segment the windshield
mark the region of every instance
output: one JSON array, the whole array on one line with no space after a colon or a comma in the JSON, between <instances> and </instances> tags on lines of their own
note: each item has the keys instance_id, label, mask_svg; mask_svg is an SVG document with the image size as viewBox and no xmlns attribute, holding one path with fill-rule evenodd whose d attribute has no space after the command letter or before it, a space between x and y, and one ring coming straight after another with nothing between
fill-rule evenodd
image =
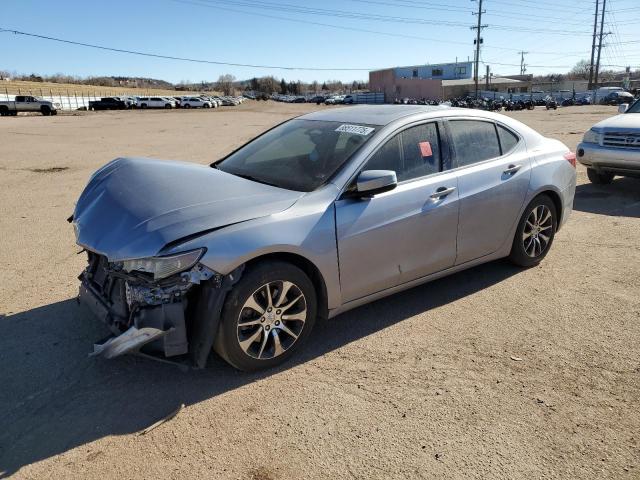
<instances>
[{"instance_id":1,"label":"windshield","mask_svg":"<svg viewBox=\"0 0 640 480\"><path fill-rule=\"evenodd\" d=\"M628 109L626 113L640 113L640 100L636 100Z\"/></svg>"},{"instance_id":2,"label":"windshield","mask_svg":"<svg viewBox=\"0 0 640 480\"><path fill-rule=\"evenodd\" d=\"M361 124L355 125L336 122L294 119L272 129L241 148L213 166L223 171L259 182L273 185L291 190L308 192L314 190L329 180L356 151L374 135L375 127Z\"/></svg>"}]
</instances>

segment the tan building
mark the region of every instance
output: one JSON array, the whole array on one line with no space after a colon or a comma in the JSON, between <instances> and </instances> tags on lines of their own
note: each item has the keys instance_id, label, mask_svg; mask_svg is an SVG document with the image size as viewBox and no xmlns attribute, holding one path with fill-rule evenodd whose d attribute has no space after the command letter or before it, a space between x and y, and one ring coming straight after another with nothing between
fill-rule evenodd
<instances>
[{"instance_id":1,"label":"tan building","mask_svg":"<svg viewBox=\"0 0 640 480\"><path fill-rule=\"evenodd\" d=\"M389 69L374 71L369 73L369 89L371 92L384 93L386 102L390 103L395 99L410 98L415 99L442 100L442 80L436 79L404 78L396 76L394 69Z\"/></svg>"}]
</instances>

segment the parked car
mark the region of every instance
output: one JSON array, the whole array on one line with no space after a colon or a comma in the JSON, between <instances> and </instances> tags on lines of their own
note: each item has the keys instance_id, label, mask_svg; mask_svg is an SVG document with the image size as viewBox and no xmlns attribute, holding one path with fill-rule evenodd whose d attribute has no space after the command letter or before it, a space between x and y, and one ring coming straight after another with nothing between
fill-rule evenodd
<instances>
[{"instance_id":1,"label":"parked car","mask_svg":"<svg viewBox=\"0 0 640 480\"><path fill-rule=\"evenodd\" d=\"M327 98L326 97L325 104L330 105L334 104L338 104L342 103L343 96L339 95L334 95Z\"/></svg>"},{"instance_id":2,"label":"parked car","mask_svg":"<svg viewBox=\"0 0 640 480\"><path fill-rule=\"evenodd\" d=\"M197 98L199 98L211 104L210 108L215 108L219 107L222 104L216 98L208 95L202 94L201 95L197 95ZM183 97L186 98L191 98L189 97ZM205 108L209 108L210 107L203 107Z\"/></svg>"},{"instance_id":3,"label":"parked car","mask_svg":"<svg viewBox=\"0 0 640 480\"><path fill-rule=\"evenodd\" d=\"M183 97L181 103L181 108L212 108L212 103L208 100L206 100L200 97Z\"/></svg>"},{"instance_id":4,"label":"parked car","mask_svg":"<svg viewBox=\"0 0 640 480\"><path fill-rule=\"evenodd\" d=\"M595 103L597 103L601 104L603 99L608 95L611 93L616 92L623 92L624 90L623 88L619 87L601 87L595 90Z\"/></svg>"},{"instance_id":5,"label":"parked car","mask_svg":"<svg viewBox=\"0 0 640 480\"><path fill-rule=\"evenodd\" d=\"M236 106L240 103L234 98L229 96L223 96L225 97L221 97L222 105L225 106Z\"/></svg>"},{"instance_id":6,"label":"parked car","mask_svg":"<svg viewBox=\"0 0 640 480\"><path fill-rule=\"evenodd\" d=\"M176 107L176 103L175 99L167 97L138 97L138 107L143 109L150 108L161 108L170 109Z\"/></svg>"},{"instance_id":7,"label":"parked car","mask_svg":"<svg viewBox=\"0 0 640 480\"><path fill-rule=\"evenodd\" d=\"M345 95L342 100L342 104L353 104L355 100L355 98L351 95Z\"/></svg>"},{"instance_id":8,"label":"parked car","mask_svg":"<svg viewBox=\"0 0 640 480\"><path fill-rule=\"evenodd\" d=\"M614 105L629 104L633 103L635 99L632 94L624 91L614 91L605 96L601 101L602 104L607 105Z\"/></svg>"},{"instance_id":9,"label":"parked car","mask_svg":"<svg viewBox=\"0 0 640 480\"><path fill-rule=\"evenodd\" d=\"M308 103L315 103L318 105L324 103L325 99L325 97L320 95L317 95L307 100Z\"/></svg>"},{"instance_id":10,"label":"parked car","mask_svg":"<svg viewBox=\"0 0 640 480\"><path fill-rule=\"evenodd\" d=\"M640 100L636 100L632 105L622 104L619 108L619 115L609 118L598 123L585 133L582 142L578 145L577 152L578 161L587 167L588 178L592 183L601 185L611 183L615 175L635 177L640 176Z\"/></svg>"},{"instance_id":11,"label":"parked car","mask_svg":"<svg viewBox=\"0 0 640 480\"><path fill-rule=\"evenodd\" d=\"M99 100L89 101L89 110L116 110L127 109L131 108L131 102L122 99L117 97L104 97Z\"/></svg>"},{"instance_id":12,"label":"parked car","mask_svg":"<svg viewBox=\"0 0 640 480\"><path fill-rule=\"evenodd\" d=\"M41 97L19 95L12 101L0 101L0 116L15 116L19 112L39 112L45 116L57 114L58 110L62 108L60 103L50 101L42 99Z\"/></svg>"},{"instance_id":13,"label":"parked car","mask_svg":"<svg viewBox=\"0 0 640 480\"><path fill-rule=\"evenodd\" d=\"M212 347L232 365L245 371L271 367L289 358L310 337L316 318L326 318L399 291L504 256L517 265L529 267L541 262L551 247L556 231L565 223L572 209L576 179L575 155L559 141L545 137L512 118L489 112L424 106L387 106L363 106L317 111L280 124L210 166L139 158L115 160L95 172L78 200L72 218L77 243L88 252L88 266L82 274L79 299L114 330L116 337L96 346L94 353L108 358L141 348L148 354L189 359L195 365L203 367Z\"/></svg>"}]
</instances>

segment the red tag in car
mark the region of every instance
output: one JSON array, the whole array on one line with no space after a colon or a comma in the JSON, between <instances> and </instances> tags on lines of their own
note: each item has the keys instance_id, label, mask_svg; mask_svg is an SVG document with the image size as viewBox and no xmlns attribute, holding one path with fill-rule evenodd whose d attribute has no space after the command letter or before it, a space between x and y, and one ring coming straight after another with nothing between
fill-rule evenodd
<instances>
[{"instance_id":1,"label":"red tag in car","mask_svg":"<svg viewBox=\"0 0 640 480\"><path fill-rule=\"evenodd\" d=\"M418 145L420 149L421 155L423 157L429 157L433 155L432 150L430 143L431 142L420 142Z\"/></svg>"}]
</instances>

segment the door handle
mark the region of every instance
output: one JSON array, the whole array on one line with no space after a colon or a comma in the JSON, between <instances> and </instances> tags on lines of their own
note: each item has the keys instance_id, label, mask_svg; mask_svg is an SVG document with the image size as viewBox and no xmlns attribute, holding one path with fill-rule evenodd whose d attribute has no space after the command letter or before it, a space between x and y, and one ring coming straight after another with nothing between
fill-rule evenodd
<instances>
[{"instance_id":1,"label":"door handle","mask_svg":"<svg viewBox=\"0 0 640 480\"><path fill-rule=\"evenodd\" d=\"M507 175L512 175L516 173L522 166L523 165L518 165L510 164L507 169L502 172Z\"/></svg>"},{"instance_id":2,"label":"door handle","mask_svg":"<svg viewBox=\"0 0 640 480\"><path fill-rule=\"evenodd\" d=\"M439 187L434 193L429 196L433 199L439 199L445 197L455 191L456 187Z\"/></svg>"}]
</instances>

